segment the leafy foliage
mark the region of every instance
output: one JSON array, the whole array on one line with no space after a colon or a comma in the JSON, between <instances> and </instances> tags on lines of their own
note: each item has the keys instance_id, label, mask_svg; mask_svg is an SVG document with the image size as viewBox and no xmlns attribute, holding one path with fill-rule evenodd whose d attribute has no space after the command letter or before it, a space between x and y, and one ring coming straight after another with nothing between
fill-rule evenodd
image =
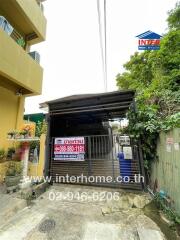
<instances>
[{"instance_id":1,"label":"leafy foliage","mask_svg":"<svg viewBox=\"0 0 180 240\"><path fill-rule=\"evenodd\" d=\"M174 9L169 12L168 20L169 31L162 37L160 50L156 51L148 50L141 53L136 52L131 56L129 61L124 64L125 72L117 75L116 79L117 85L120 89L131 89L136 91L137 112L133 112L132 110L128 113L129 125L125 130L127 132L132 135L137 139L141 139L143 146L143 151L145 166L148 170L150 168L150 164L152 160L156 159L156 143L160 130L167 131L175 127L180 127L180 48L180 3L177 3Z\"/></svg>"},{"instance_id":2,"label":"leafy foliage","mask_svg":"<svg viewBox=\"0 0 180 240\"><path fill-rule=\"evenodd\" d=\"M36 125L36 130L35 134L38 138L39 137L43 134L46 134L47 132L47 124L45 120L43 120L43 122L38 121L38 123Z\"/></svg>"},{"instance_id":3,"label":"leafy foliage","mask_svg":"<svg viewBox=\"0 0 180 240\"><path fill-rule=\"evenodd\" d=\"M175 9L171 10L169 13L168 22L169 28L180 29L180 2L178 1L176 5Z\"/></svg>"}]
</instances>

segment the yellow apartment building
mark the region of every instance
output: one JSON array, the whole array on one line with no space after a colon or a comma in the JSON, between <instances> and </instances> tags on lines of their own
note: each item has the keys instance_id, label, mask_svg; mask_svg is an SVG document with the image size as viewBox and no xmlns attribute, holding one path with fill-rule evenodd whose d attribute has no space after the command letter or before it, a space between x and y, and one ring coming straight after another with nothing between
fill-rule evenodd
<instances>
[{"instance_id":1,"label":"yellow apartment building","mask_svg":"<svg viewBox=\"0 0 180 240\"><path fill-rule=\"evenodd\" d=\"M23 122L24 106L25 97L41 94L42 88L43 70L39 63L39 56L38 52L31 52L30 47L35 44L45 40L46 32L46 19L43 12L43 0L0 0L0 148L6 148L8 144L7 137L7 133L11 130L19 130L19 129Z\"/></svg>"}]
</instances>

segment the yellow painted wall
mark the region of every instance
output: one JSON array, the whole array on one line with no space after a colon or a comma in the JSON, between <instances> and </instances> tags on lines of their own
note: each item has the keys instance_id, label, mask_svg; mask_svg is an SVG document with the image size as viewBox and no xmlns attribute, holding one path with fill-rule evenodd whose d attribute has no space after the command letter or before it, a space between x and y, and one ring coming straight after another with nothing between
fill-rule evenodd
<instances>
[{"instance_id":1,"label":"yellow painted wall","mask_svg":"<svg viewBox=\"0 0 180 240\"><path fill-rule=\"evenodd\" d=\"M41 94L42 89L43 69L35 60L31 58L25 50L20 46L5 32L0 27L0 104L0 148L7 148L14 143L7 141L7 132L14 130L19 130L23 123L24 104L25 95L34 95ZM36 33L37 37L35 40L29 41L26 47L26 51L30 51L30 45L45 40L46 30L46 18L35 0L0 0L0 15L4 15L12 25L24 37L29 34ZM40 158L38 166L38 175L43 175L44 157L44 146L45 136L41 136L41 149ZM0 163L0 181L2 181L2 176L6 169L6 163ZM24 96L17 96L16 93L21 90L23 92Z\"/></svg>"},{"instance_id":2,"label":"yellow painted wall","mask_svg":"<svg viewBox=\"0 0 180 240\"><path fill-rule=\"evenodd\" d=\"M1 41L0 48L0 75L8 79L12 82L20 86L18 87L21 88L25 88L33 94L41 94L42 88L43 69L42 68L35 60L31 58L23 48L16 43L13 39L9 37L7 33L5 32L0 28L0 43Z\"/></svg>"},{"instance_id":3,"label":"yellow painted wall","mask_svg":"<svg viewBox=\"0 0 180 240\"><path fill-rule=\"evenodd\" d=\"M40 42L44 40L45 40L46 34L46 19L42 11L36 1L37 0L0 0L1 4L0 5L0 15L4 16L17 31L24 37L28 34L36 33L36 38L34 39L29 41L30 45Z\"/></svg>"},{"instance_id":4,"label":"yellow painted wall","mask_svg":"<svg viewBox=\"0 0 180 240\"><path fill-rule=\"evenodd\" d=\"M39 160L38 164L34 164L30 162L29 163L29 168L28 175L31 176L37 176L42 177L43 175L45 160L45 145L46 135L44 134L42 134L40 138L40 151Z\"/></svg>"},{"instance_id":5,"label":"yellow painted wall","mask_svg":"<svg viewBox=\"0 0 180 240\"><path fill-rule=\"evenodd\" d=\"M12 89L8 89L0 85L0 148L7 148L11 143L7 141L7 132L12 130L19 129L21 126L23 122L24 102L24 97L15 95L15 92L13 88Z\"/></svg>"},{"instance_id":6,"label":"yellow painted wall","mask_svg":"<svg viewBox=\"0 0 180 240\"><path fill-rule=\"evenodd\" d=\"M20 7L24 12L31 23L36 30L36 31L41 39L41 40L45 40L46 32L46 19L42 11L35 0L25 0L27 1L21 0L13 0L16 1L19 5Z\"/></svg>"}]
</instances>

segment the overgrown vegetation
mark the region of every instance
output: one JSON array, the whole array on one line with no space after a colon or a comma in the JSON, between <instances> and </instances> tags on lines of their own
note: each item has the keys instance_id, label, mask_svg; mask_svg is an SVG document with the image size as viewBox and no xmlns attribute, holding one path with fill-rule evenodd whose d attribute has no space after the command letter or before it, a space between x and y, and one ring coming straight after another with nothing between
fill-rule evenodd
<instances>
[{"instance_id":1,"label":"overgrown vegetation","mask_svg":"<svg viewBox=\"0 0 180 240\"><path fill-rule=\"evenodd\" d=\"M116 79L119 89L131 89L136 91L136 96L137 109L136 113L131 110L128 114L130 125L124 130L128 133L132 135L137 139L141 139L143 146L143 152L146 170L149 172L151 163L156 157L156 143L160 130L167 131L176 127L180 127L180 2L177 2L175 8L169 12L168 20L168 32L164 34L161 43L160 50L156 51L148 50L141 53L136 52L131 56L129 61L125 64L124 63L125 72L121 74L118 74Z\"/></svg>"},{"instance_id":2,"label":"overgrown vegetation","mask_svg":"<svg viewBox=\"0 0 180 240\"><path fill-rule=\"evenodd\" d=\"M18 176L22 174L22 165L20 164L17 163L19 162L12 161L10 162L9 162L6 173L6 176Z\"/></svg>"},{"instance_id":3,"label":"overgrown vegetation","mask_svg":"<svg viewBox=\"0 0 180 240\"><path fill-rule=\"evenodd\" d=\"M169 220L176 224L180 224L180 216L167 205L166 200L163 199L161 195L157 192L154 199L157 204L158 208L166 215Z\"/></svg>"},{"instance_id":4,"label":"overgrown vegetation","mask_svg":"<svg viewBox=\"0 0 180 240\"><path fill-rule=\"evenodd\" d=\"M6 153L4 149L2 149L4 148L0 149L0 162L3 161L6 155Z\"/></svg>"},{"instance_id":5,"label":"overgrown vegetation","mask_svg":"<svg viewBox=\"0 0 180 240\"><path fill-rule=\"evenodd\" d=\"M40 138L42 134L46 134L47 132L47 124L45 120L41 121L43 122L39 121L38 121L36 125L35 136ZM37 146L38 150L40 147L40 142L38 141L31 141L30 145L30 149L35 149Z\"/></svg>"}]
</instances>

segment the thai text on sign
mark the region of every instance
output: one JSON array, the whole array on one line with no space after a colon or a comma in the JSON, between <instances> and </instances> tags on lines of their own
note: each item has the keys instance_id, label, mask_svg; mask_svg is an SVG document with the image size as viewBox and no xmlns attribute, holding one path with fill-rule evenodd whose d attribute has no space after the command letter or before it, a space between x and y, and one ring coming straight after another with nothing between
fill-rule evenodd
<instances>
[{"instance_id":1,"label":"thai text on sign","mask_svg":"<svg viewBox=\"0 0 180 240\"><path fill-rule=\"evenodd\" d=\"M55 138L54 147L54 160L75 161L84 161L85 147L85 141L84 137L65 137L63 138Z\"/></svg>"}]
</instances>

